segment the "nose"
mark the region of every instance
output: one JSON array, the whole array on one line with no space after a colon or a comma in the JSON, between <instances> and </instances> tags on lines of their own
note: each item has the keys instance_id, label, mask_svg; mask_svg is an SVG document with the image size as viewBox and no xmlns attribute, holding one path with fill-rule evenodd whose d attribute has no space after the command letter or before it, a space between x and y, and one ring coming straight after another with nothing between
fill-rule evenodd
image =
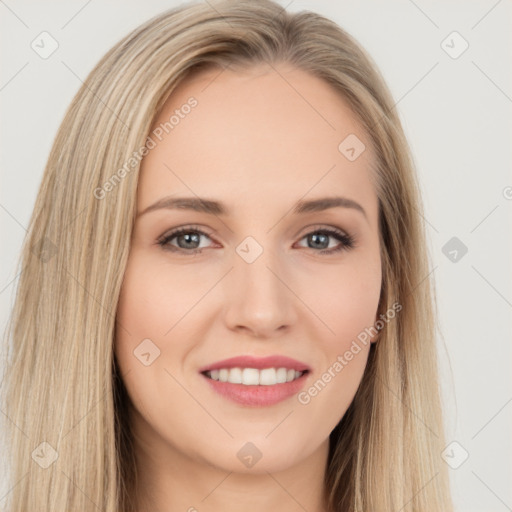
<instances>
[{"instance_id":1,"label":"nose","mask_svg":"<svg viewBox=\"0 0 512 512\"><path fill-rule=\"evenodd\" d=\"M270 251L265 251L256 261L249 263L238 257L235 258L234 267L229 276L229 282L225 290L227 309L225 313L225 320L229 329L244 332L254 337L269 338L281 335L291 329L298 317L297 306L299 301L293 291L293 286L290 282L289 272L284 271L277 258L270 255Z\"/></svg>"}]
</instances>

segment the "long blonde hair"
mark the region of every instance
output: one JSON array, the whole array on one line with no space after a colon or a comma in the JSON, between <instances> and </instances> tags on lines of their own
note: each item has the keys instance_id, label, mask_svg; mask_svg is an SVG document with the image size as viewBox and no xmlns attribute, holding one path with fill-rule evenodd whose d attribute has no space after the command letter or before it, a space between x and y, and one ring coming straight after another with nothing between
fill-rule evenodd
<instances>
[{"instance_id":1,"label":"long blonde hair","mask_svg":"<svg viewBox=\"0 0 512 512\"><path fill-rule=\"evenodd\" d=\"M9 353L2 389L9 454L10 475L7 512L62 511L133 511L136 473L126 412L127 395L113 353L116 311L134 223L140 157L133 156L144 146L156 116L175 87L191 73L206 66L239 69L260 63L286 62L325 80L347 101L365 129L376 155L375 184L378 196L383 278L379 312L386 312L397 301L403 308L372 346L363 379L352 404L331 435L325 486L328 511L355 511L448 512L452 509L446 465L441 458L444 440L435 340L436 331L434 289L429 279L429 257L422 219L422 204L413 162L391 94L372 60L357 42L335 23L313 12L289 13L271 0L222 1L182 5L152 18L118 42L93 69L71 103L56 136L42 180L19 263L20 276L13 311L4 337Z\"/></svg>"}]
</instances>

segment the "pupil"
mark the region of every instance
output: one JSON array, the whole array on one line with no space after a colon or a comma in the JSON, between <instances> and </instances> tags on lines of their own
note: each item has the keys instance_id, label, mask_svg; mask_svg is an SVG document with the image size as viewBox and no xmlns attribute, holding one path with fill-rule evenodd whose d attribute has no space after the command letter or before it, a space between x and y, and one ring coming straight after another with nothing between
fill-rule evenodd
<instances>
[{"instance_id":1,"label":"pupil","mask_svg":"<svg viewBox=\"0 0 512 512\"><path fill-rule=\"evenodd\" d=\"M196 234L185 234L181 236L186 239L186 243L198 243L199 239L199 236ZM184 248L190 248L188 246ZM192 241L190 240L193 239ZM196 247L191 247L194 248Z\"/></svg>"},{"instance_id":2,"label":"pupil","mask_svg":"<svg viewBox=\"0 0 512 512\"><path fill-rule=\"evenodd\" d=\"M320 245L324 245L323 246L322 248L327 248L328 246L328 242L326 246L325 243L327 240L327 235L323 234L315 234L311 235L312 239L313 237L314 243L318 248L318 246L317 242L320 236L324 240L320 241Z\"/></svg>"}]
</instances>

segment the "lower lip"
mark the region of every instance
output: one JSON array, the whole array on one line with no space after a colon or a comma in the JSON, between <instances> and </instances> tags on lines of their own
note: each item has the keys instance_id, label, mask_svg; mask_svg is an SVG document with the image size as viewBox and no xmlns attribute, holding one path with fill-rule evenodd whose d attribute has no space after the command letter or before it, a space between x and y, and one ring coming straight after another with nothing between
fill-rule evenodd
<instances>
[{"instance_id":1,"label":"lower lip","mask_svg":"<svg viewBox=\"0 0 512 512\"><path fill-rule=\"evenodd\" d=\"M301 377L290 382L273 385L253 385L249 386L241 384L234 384L227 382L222 382L214 380L202 375L206 379L213 390L224 397L234 402L247 406L255 406L259 407L270 406L285 400L298 393L304 385L308 373L304 373Z\"/></svg>"}]
</instances>

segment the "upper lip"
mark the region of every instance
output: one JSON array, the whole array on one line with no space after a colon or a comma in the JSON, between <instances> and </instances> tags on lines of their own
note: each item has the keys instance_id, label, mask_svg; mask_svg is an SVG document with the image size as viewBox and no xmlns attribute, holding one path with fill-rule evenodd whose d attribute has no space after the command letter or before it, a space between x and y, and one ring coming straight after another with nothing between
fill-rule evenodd
<instances>
[{"instance_id":1,"label":"upper lip","mask_svg":"<svg viewBox=\"0 0 512 512\"><path fill-rule=\"evenodd\" d=\"M309 371L310 367L304 363L289 357L280 355L274 355L263 357L256 357L248 355L245 355L222 360L200 368L199 372L203 373L203 372L220 369L225 369L238 367L243 368L263 369L268 368L282 368L293 369L297 371Z\"/></svg>"}]
</instances>

